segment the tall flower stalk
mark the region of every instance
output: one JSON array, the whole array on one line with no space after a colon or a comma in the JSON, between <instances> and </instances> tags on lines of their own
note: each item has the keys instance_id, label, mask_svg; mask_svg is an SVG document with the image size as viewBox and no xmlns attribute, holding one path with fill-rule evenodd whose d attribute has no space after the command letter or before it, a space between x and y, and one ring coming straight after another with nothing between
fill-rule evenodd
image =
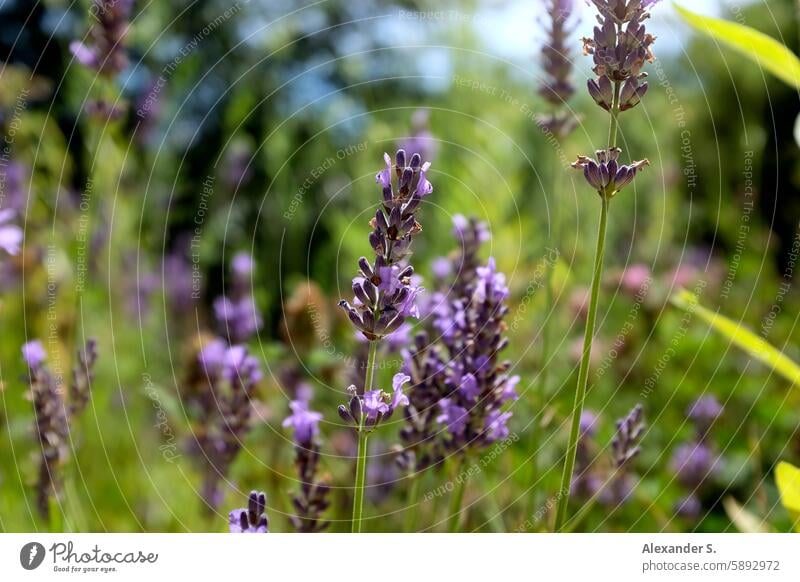
<instances>
[{"instance_id":1,"label":"tall flower stalk","mask_svg":"<svg viewBox=\"0 0 800 582\"><path fill-rule=\"evenodd\" d=\"M547 39L540 52L540 60L543 72L543 78L539 93L547 103L550 110L536 117L537 124L545 136L554 141L555 145L550 166L550 188L548 194L553 203L550 227L550 242L558 251L561 246L560 225L561 221L559 193L560 174L557 170L558 161L557 148L576 129L578 118L565 106L575 93L572 77L573 69L572 52L567 39L574 29L574 0L544 0L547 15L544 24L547 30ZM546 271L545 292L545 302L549 309L542 324L540 393L547 394L552 340L552 326L550 314L555 313L554 264L549 264ZM534 420L530 433L530 483L538 483L538 431ZM533 484L526 505L526 514L531 514L530 508L536 505L537 488ZM539 407L532 401L534 415Z\"/></svg>"},{"instance_id":2,"label":"tall flower stalk","mask_svg":"<svg viewBox=\"0 0 800 582\"><path fill-rule=\"evenodd\" d=\"M376 181L382 186L382 202L370 224L373 229L368 238L375 255L373 263L364 257L358 259L359 273L352 281L352 289L355 297L352 303L342 300L340 304L353 324L369 343L364 385L362 391L352 385L348 388L349 398L348 404L339 406L339 416L355 429L358 440L352 526L352 532L360 532L362 528L364 493L366 478L368 436L384 420L388 419L396 408L409 404L402 387L410 378L402 373L394 376L392 394L373 388L378 342L399 329L410 318L419 316L416 299L421 289L412 280L414 269L408 262L412 240L422 229L414 216L423 200L433 189L426 176L430 163L424 163L420 155L415 153L408 158L405 150L399 149L393 161L388 154L384 154L385 168L377 174Z\"/></svg>"},{"instance_id":3,"label":"tall flower stalk","mask_svg":"<svg viewBox=\"0 0 800 582\"><path fill-rule=\"evenodd\" d=\"M283 426L293 427L295 446L295 464L300 481L300 488L291 500L297 514L290 516L290 521L297 531L303 533L312 533L324 531L330 523L323 520L322 515L329 506L328 494L331 487L318 476L318 467L320 456L320 448L317 438L319 431L318 424L322 418L322 414L309 409L310 392L303 391L289 404L292 414L283 421Z\"/></svg>"},{"instance_id":4,"label":"tall flower stalk","mask_svg":"<svg viewBox=\"0 0 800 582\"><path fill-rule=\"evenodd\" d=\"M588 381L589 367L597 313L600 282L602 276L609 205L614 196L633 180L638 171L650 163L645 159L626 165L619 161L621 150L617 145L620 114L636 106L647 91L646 75L642 70L645 63L653 60L651 48L655 38L647 32L644 23L649 16L648 10L659 0L590 0L598 12L593 38L583 38L584 53L593 57L595 78L588 80L588 91L598 106L609 113L610 118L607 149L596 151L596 159L580 155L572 167L583 170L586 181L600 196L601 206L589 305L567 449L558 500L554 529L561 532L567 517L571 484L580 433L580 423Z\"/></svg>"},{"instance_id":5,"label":"tall flower stalk","mask_svg":"<svg viewBox=\"0 0 800 582\"><path fill-rule=\"evenodd\" d=\"M37 508L42 518L49 522L53 530L58 530L54 521L57 517L51 509L51 499L60 506L63 486L62 469L69 455L72 425L85 409L90 399L97 355L96 341L89 339L77 355L77 362L73 370L72 380L68 390L64 390L60 378L49 371L47 365L47 355L40 341L35 340L22 345L22 355L28 369L29 396L35 412L35 433L41 448L37 485Z\"/></svg>"}]
</instances>

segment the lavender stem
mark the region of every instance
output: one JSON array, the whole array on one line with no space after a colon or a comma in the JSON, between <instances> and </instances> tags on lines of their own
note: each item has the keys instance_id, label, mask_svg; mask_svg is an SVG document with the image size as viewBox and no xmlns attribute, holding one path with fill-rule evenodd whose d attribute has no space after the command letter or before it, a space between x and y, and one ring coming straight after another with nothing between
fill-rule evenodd
<instances>
[{"instance_id":1,"label":"lavender stem","mask_svg":"<svg viewBox=\"0 0 800 582\"><path fill-rule=\"evenodd\" d=\"M456 469L456 478L457 482L453 497L452 496L449 511L449 522L448 533L458 533L461 517L461 511L467 479L462 474L462 470L466 456L462 454Z\"/></svg>"},{"instance_id":2,"label":"lavender stem","mask_svg":"<svg viewBox=\"0 0 800 582\"><path fill-rule=\"evenodd\" d=\"M362 529L363 506L365 489L367 457L367 448L368 433L364 428L364 415L361 415L360 424L358 434L358 446L356 470L356 480L354 498L352 528L352 533L360 533ZM364 389L364 393L370 392L373 388L374 371L378 344L378 341L370 341L368 357L366 366Z\"/></svg>"},{"instance_id":3,"label":"lavender stem","mask_svg":"<svg viewBox=\"0 0 800 582\"><path fill-rule=\"evenodd\" d=\"M417 528L416 517L417 515L416 506L418 502L421 477L419 473L415 473L410 477L411 481L408 496L408 505L405 511L405 522L404 533L416 533Z\"/></svg>"}]
</instances>

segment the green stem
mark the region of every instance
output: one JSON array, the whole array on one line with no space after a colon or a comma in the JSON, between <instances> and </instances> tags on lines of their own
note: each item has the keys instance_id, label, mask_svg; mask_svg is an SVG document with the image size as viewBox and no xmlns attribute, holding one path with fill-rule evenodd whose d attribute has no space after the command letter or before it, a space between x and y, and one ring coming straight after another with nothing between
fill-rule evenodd
<instances>
[{"instance_id":1,"label":"green stem","mask_svg":"<svg viewBox=\"0 0 800 582\"><path fill-rule=\"evenodd\" d=\"M362 413L358 430L358 445L356 469L356 478L353 509L352 530L353 533L360 533L362 529L363 506L365 489L366 477L368 434L365 429L364 424L364 415ZM375 363L378 345L377 341L369 341L369 350L365 375L364 392L372 390L374 375Z\"/></svg>"},{"instance_id":2,"label":"green stem","mask_svg":"<svg viewBox=\"0 0 800 582\"><path fill-rule=\"evenodd\" d=\"M588 380L589 365L596 320L600 282L602 273L609 201L603 196L601 210L589 307L584 337L583 348L573 409L571 427L568 444L566 460L562 477L554 531L560 531L566 518L569 500L570 485L575 463L580 429L580 418L582 414Z\"/></svg>"},{"instance_id":3,"label":"green stem","mask_svg":"<svg viewBox=\"0 0 800 582\"><path fill-rule=\"evenodd\" d=\"M417 527L416 517L418 512L417 509L417 502L419 497L419 493L421 478L418 473L415 473L409 477L411 481L407 498L408 502L405 512L405 518L404 533L416 533Z\"/></svg>"},{"instance_id":4,"label":"green stem","mask_svg":"<svg viewBox=\"0 0 800 582\"><path fill-rule=\"evenodd\" d=\"M587 386L593 340L594 336L600 285L603 267L609 203L614 192L601 192L601 208L589 305L580 365L565 463L558 495L558 503L554 531L561 532L567 516L572 476L575 464L580 428L580 420L583 410ZM621 84L618 80L614 85L614 91L612 105L610 112L611 117L608 140L608 150L616 147L619 125L618 120Z\"/></svg>"},{"instance_id":5,"label":"green stem","mask_svg":"<svg viewBox=\"0 0 800 582\"><path fill-rule=\"evenodd\" d=\"M449 508L449 522L448 531L451 533L458 533L461 518L461 511L467 479L461 477L461 469L464 463L464 458L462 457L457 466L456 479L457 483Z\"/></svg>"}]
</instances>

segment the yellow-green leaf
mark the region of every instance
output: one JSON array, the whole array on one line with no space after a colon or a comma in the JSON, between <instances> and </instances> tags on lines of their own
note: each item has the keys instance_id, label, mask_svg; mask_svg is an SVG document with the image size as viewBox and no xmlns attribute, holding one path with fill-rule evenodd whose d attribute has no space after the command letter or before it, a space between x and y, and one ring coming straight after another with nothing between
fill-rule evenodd
<instances>
[{"instance_id":1,"label":"yellow-green leaf","mask_svg":"<svg viewBox=\"0 0 800 582\"><path fill-rule=\"evenodd\" d=\"M700 305L696 296L687 290L683 290L670 298L673 304L688 311L692 312L708 323L717 331L726 337L734 344L748 353L754 358L769 366L776 372L794 384L800 385L800 366L778 349L745 327L724 316L714 312Z\"/></svg>"},{"instance_id":2,"label":"yellow-green leaf","mask_svg":"<svg viewBox=\"0 0 800 582\"><path fill-rule=\"evenodd\" d=\"M775 473L776 483L780 493L781 502L786 509L796 514L800 514L800 469L787 462L780 462L776 468Z\"/></svg>"},{"instance_id":3,"label":"yellow-green leaf","mask_svg":"<svg viewBox=\"0 0 800 582\"><path fill-rule=\"evenodd\" d=\"M737 500L730 496L724 498L722 504L728 516L731 521L741 533L767 533L771 532L771 527L759 517L745 509L741 505Z\"/></svg>"},{"instance_id":4,"label":"yellow-green leaf","mask_svg":"<svg viewBox=\"0 0 800 582\"><path fill-rule=\"evenodd\" d=\"M775 39L750 27L738 23L697 14L675 4L677 11L687 23L697 30L712 37L721 44L725 45L747 57L792 87L800 89L800 59L784 45Z\"/></svg>"}]
</instances>

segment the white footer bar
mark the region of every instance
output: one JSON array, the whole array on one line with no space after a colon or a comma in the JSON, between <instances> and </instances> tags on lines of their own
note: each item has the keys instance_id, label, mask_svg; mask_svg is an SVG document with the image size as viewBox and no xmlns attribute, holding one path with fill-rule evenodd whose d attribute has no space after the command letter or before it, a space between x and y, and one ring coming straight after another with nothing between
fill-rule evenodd
<instances>
[{"instance_id":1,"label":"white footer bar","mask_svg":"<svg viewBox=\"0 0 800 582\"><path fill-rule=\"evenodd\" d=\"M96 579L113 580L164 580L168 575L183 576L202 574L202 579L233 580L246 575L249 579L335 582L366 578L381 582L411 582L418 580L484 581L499 579L505 582L557 579L566 580L723 580L800 580L800 536L789 534L584 534L558 535L532 534L479 534L475 535L329 534L311 535L263 534L4 534L0 536L0 571L4 580Z\"/></svg>"}]
</instances>

